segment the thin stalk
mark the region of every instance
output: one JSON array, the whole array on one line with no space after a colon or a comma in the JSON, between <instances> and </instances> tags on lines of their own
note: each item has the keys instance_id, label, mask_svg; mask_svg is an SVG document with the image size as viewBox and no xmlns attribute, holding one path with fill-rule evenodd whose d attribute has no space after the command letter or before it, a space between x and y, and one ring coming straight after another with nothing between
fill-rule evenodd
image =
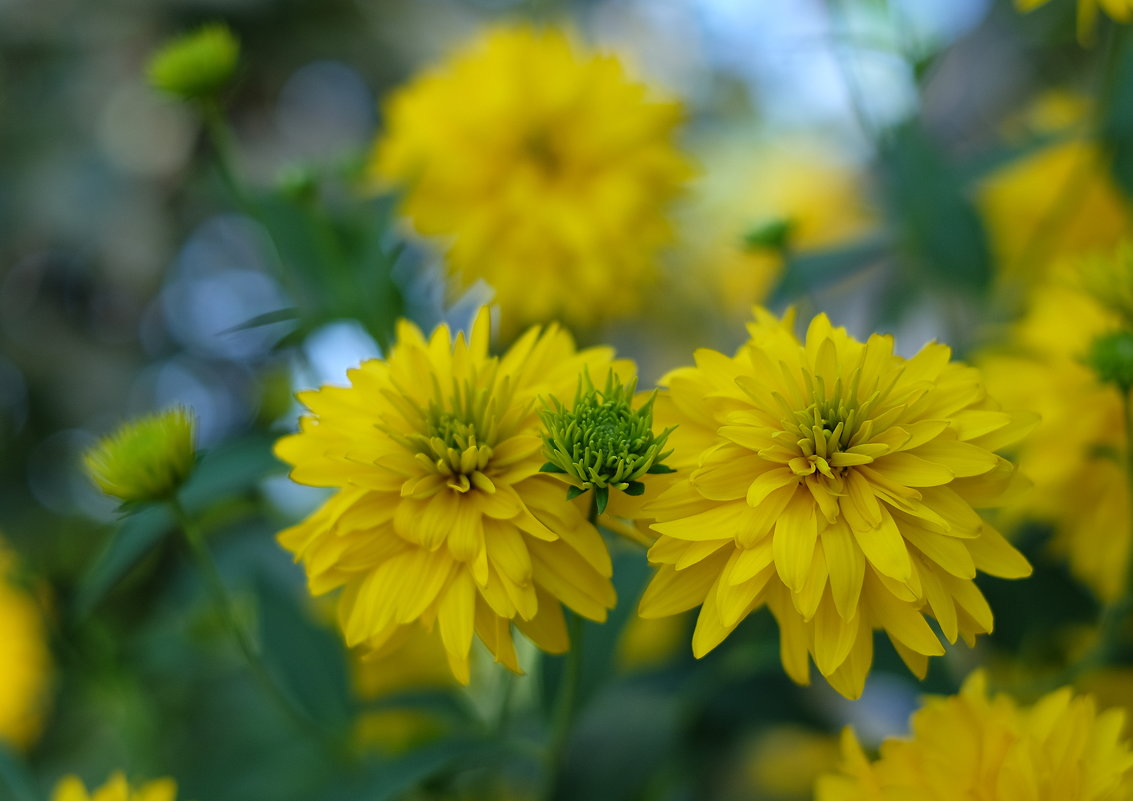
<instances>
[{"instance_id":1,"label":"thin stalk","mask_svg":"<svg viewBox=\"0 0 1133 801\"><path fill-rule=\"evenodd\" d=\"M214 150L216 165L222 181L241 209L250 216L256 216L248 195L239 181L234 166L234 145L233 138L218 104L213 99L202 103L200 107L208 138Z\"/></svg>"},{"instance_id":2,"label":"thin stalk","mask_svg":"<svg viewBox=\"0 0 1133 801\"><path fill-rule=\"evenodd\" d=\"M294 703L278 684L265 664L259 651L236 615L234 604L225 587L216 565L199 530L192 522L181 503L175 496L168 501L184 534L197 567L204 580L214 606L235 640L254 678L261 688L293 722L297 728L320 742L326 739L328 732Z\"/></svg>"},{"instance_id":3,"label":"thin stalk","mask_svg":"<svg viewBox=\"0 0 1133 801\"><path fill-rule=\"evenodd\" d=\"M1111 661L1121 643L1123 633L1133 608L1133 392L1122 390L1122 401L1125 435L1124 467L1130 503L1130 547L1127 553L1119 596L1104 607L1099 619L1097 637L1091 649L1061 674L1059 684L1066 683L1092 669L1103 667Z\"/></svg>"},{"instance_id":4,"label":"thin stalk","mask_svg":"<svg viewBox=\"0 0 1133 801\"><path fill-rule=\"evenodd\" d=\"M560 684L554 712L550 737L545 756L545 782L542 796L545 801L553 799L558 777L561 773L566 747L574 722L578 704L578 693L582 671L583 637L582 618L576 614L571 614L568 621L570 646L566 659L565 671ZM598 517L596 500L592 492L588 518L591 525L595 525Z\"/></svg>"}]
</instances>

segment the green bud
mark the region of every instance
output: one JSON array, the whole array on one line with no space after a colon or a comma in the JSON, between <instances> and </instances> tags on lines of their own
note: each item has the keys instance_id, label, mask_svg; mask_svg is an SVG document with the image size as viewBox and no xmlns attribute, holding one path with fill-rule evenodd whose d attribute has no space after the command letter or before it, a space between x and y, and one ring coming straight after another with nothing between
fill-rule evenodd
<instances>
[{"instance_id":1,"label":"green bud","mask_svg":"<svg viewBox=\"0 0 1133 801\"><path fill-rule=\"evenodd\" d=\"M227 85L236 69L239 53L239 43L228 27L222 24L211 24L167 42L150 60L147 69L148 80L156 88L185 100L200 100L215 96Z\"/></svg>"},{"instance_id":2,"label":"green bud","mask_svg":"<svg viewBox=\"0 0 1133 801\"><path fill-rule=\"evenodd\" d=\"M787 218L780 218L766 221L750 229L743 237L743 244L747 250L769 250L779 252L787 249L795 227L795 222Z\"/></svg>"},{"instance_id":3,"label":"green bud","mask_svg":"<svg viewBox=\"0 0 1133 801\"><path fill-rule=\"evenodd\" d=\"M126 502L155 501L171 497L187 478L193 466L195 457L193 441L194 418L186 408L176 407L125 424L112 434L103 438L83 456L87 476L105 493Z\"/></svg>"},{"instance_id":4,"label":"green bud","mask_svg":"<svg viewBox=\"0 0 1133 801\"><path fill-rule=\"evenodd\" d=\"M567 498L572 499L593 488L599 515L605 511L611 488L632 495L642 495L646 487L641 480L646 474L674 472L663 461L672 451L662 451L672 427L655 436L652 429L652 408L656 392L636 411L631 407L637 381L625 387L612 371L608 374L604 390L596 390L587 373L581 377L573 406L569 409L554 396L540 413L543 423L544 456L549 460L542 468L543 472L563 474L572 486L568 489Z\"/></svg>"},{"instance_id":5,"label":"green bud","mask_svg":"<svg viewBox=\"0 0 1133 801\"><path fill-rule=\"evenodd\" d=\"M1120 330L1098 337L1092 342L1086 361L1095 371L1102 382L1114 385L1127 394L1133 387L1133 331Z\"/></svg>"}]
</instances>

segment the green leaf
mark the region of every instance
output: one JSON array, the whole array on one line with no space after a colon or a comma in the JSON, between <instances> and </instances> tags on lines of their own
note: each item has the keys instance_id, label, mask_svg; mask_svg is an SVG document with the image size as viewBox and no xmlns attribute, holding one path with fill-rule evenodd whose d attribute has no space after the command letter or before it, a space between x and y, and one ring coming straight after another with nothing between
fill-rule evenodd
<instances>
[{"instance_id":1,"label":"green leaf","mask_svg":"<svg viewBox=\"0 0 1133 801\"><path fill-rule=\"evenodd\" d=\"M546 462L540 467L540 472L548 473L565 474L566 471L557 465L551 462Z\"/></svg>"},{"instance_id":2,"label":"green leaf","mask_svg":"<svg viewBox=\"0 0 1133 801\"><path fill-rule=\"evenodd\" d=\"M626 495L633 496L640 496L644 494L645 490L645 484L639 481L630 481L624 491Z\"/></svg>"},{"instance_id":3,"label":"green leaf","mask_svg":"<svg viewBox=\"0 0 1133 801\"><path fill-rule=\"evenodd\" d=\"M8 792L0 794L4 798L13 801L36 801L39 797L34 788L32 780L22 760L6 745L0 743L0 790L6 788Z\"/></svg>"},{"instance_id":4,"label":"green leaf","mask_svg":"<svg viewBox=\"0 0 1133 801\"><path fill-rule=\"evenodd\" d=\"M1103 110L1099 134L1104 145L1111 155L1111 170L1115 181L1127 198L1133 198L1133 44L1128 36L1122 36L1112 45L1118 48L1114 58L1111 83L1106 88L1104 102L1099 102L1098 107Z\"/></svg>"},{"instance_id":5,"label":"green leaf","mask_svg":"<svg viewBox=\"0 0 1133 801\"><path fill-rule=\"evenodd\" d=\"M455 769L463 763L473 766L481 766L496 749L469 738L462 737L446 740L416 748L390 759L376 760L365 767L360 774L349 778L338 787L320 796L325 801L394 801L409 797L410 792L436 776Z\"/></svg>"},{"instance_id":6,"label":"green leaf","mask_svg":"<svg viewBox=\"0 0 1133 801\"><path fill-rule=\"evenodd\" d=\"M937 145L926 134L914 120L898 127L883 142L880 163L884 165L883 185L890 212L896 222L907 261L940 286L958 287L973 292L983 292L990 285L993 269L986 233L979 216L969 200L956 166L948 162Z\"/></svg>"},{"instance_id":7,"label":"green leaf","mask_svg":"<svg viewBox=\"0 0 1133 801\"><path fill-rule=\"evenodd\" d=\"M285 689L314 719L333 725L344 726L351 719L351 700L345 650L340 638L325 626L318 625L300 604L294 593L286 592L276 584L261 576L255 582L259 611L259 636L264 660Z\"/></svg>"},{"instance_id":8,"label":"green leaf","mask_svg":"<svg viewBox=\"0 0 1133 801\"><path fill-rule=\"evenodd\" d=\"M296 320L301 316L298 308L288 307L267 312L256 316L242 323L220 332L222 334L227 334L281 322Z\"/></svg>"},{"instance_id":9,"label":"green leaf","mask_svg":"<svg viewBox=\"0 0 1133 801\"><path fill-rule=\"evenodd\" d=\"M654 463L647 471L647 474L664 474L677 472L675 469L663 464L658 464Z\"/></svg>"},{"instance_id":10,"label":"green leaf","mask_svg":"<svg viewBox=\"0 0 1133 801\"><path fill-rule=\"evenodd\" d=\"M567 489L566 500L572 500L587 491L587 490L577 486L571 486Z\"/></svg>"},{"instance_id":11,"label":"green leaf","mask_svg":"<svg viewBox=\"0 0 1133 801\"><path fill-rule=\"evenodd\" d=\"M786 218L767 221L752 228L743 236L743 245L750 250L764 250L783 251L789 246L791 236L796 226L794 220Z\"/></svg>"},{"instance_id":12,"label":"green leaf","mask_svg":"<svg viewBox=\"0 0 1133 801\"><path fill-rule=\"evenodd\" d=\"M103 549L80 578L70 613L76 622L80 622L88 616L108 592L172 530L174 522L172 513L164 505L150 505L131 513L113 533Z\"/></svg>"}]
</instances>

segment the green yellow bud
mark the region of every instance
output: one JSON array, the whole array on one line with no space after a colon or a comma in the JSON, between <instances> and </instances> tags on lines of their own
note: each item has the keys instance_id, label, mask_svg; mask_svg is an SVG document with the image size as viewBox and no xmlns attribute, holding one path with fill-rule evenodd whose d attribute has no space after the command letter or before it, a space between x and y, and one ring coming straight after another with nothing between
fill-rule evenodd
<instances>
[{"instance_id":1,"label":"green yellow bud","mask_svg":"<svg viewBox=\"0 0 1133 801\"><path fill-rule=\"evenodd\" d=\"M665 473L673 471L661 463L672 451L661 452L671 428L656 436L652 432L652 406L655 394L637 410L632 409L635 381L626 386L610 371L604 390L596 390L587 374L581 377L573 406L569 409L557 398L552 397L541 415L543 423L544 454L548 461L542 468L543 472L563 474L572 485L567 494L569 500L593 488L599 514L605 511L610 488L638 496L646 490L641 478L648 473Z\"/></svg>"},{"instance_id":2,"label":"green yellow bud","mask_svg":"<svg viewBox=\"0 0 1133 801\"><path fill-rule=\"evenodd\" d=\"M83 456L86 473L103 492L124 501L153 501L168 498L183 484L191 471L195 457L193 440L194 418L186 408L176 407L125 424L112 434L103 438Z\"/></svg>"},{"instance_id":3,"label":"green yellow bud","mask_svg":"<svg viewBox=\"0 0 1133 801\"><path fill-rule=\"evenodd\" d=\"M150 83L158 89L186 100L198 100L214 96L229 82L236 69L239 53L239 43L228 27L222 24L210 24L170 41L157 51L148 64L147 73Z\"/></svg>"},{"instance_id":4,"label":"green yellow bud","mask_svg":"<svg viewBox=\"0 0 1133 801\"><path fill-rule=\"evenodd\" d=\"M1125 327L1133 329L1133 244L1123 242L1114 252L1093 256L1083 260L1079 265L1079 278L1082 289L1104 307L1117 315Z\"/></svg>"}]
</instances>

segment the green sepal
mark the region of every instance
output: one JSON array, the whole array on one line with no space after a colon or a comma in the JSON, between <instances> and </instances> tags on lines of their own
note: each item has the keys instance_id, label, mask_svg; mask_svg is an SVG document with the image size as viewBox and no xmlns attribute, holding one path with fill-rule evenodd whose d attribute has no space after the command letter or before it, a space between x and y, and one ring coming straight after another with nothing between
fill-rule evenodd
<instances>
[{"instance_id":1,"label":"green sepal","mask_svg":"<svg viewBox=\"0 0 1133 801\"><path fill-rule=\"evenodd\" d=\"M630 481L624 490L625 494L631 496L639 496L644 494L645 490L645 483L638 481Z\"/></svg>"},{"instance_id":2,"label":"green sepal","mask_svg":"<svg viewBox=\"0 0 1133 801\"><path fill-rule=\"evenodd\" d=\"M577 486L572 486L568 488L566 496L567 500L572 500L585 492L587 490Z\"/></svg>"},{"instance_id":3,"label":"green sepal","mask_svg":"<svg viewBox=\"0 0 1133 801\"><path fill-rule=\"evenodd\" d=\"M648 474L664 474L677 472L675 469L663 464L658 464L654 463L646 472Z\"/></svg>"},{"instance_id":4,"label":"green sepal","mask_svg":"<svg viewBox=\"0 0 1133 801\"><path fill-rule=\"evenodd\" d=\"M546 473L565 474L566 471L553 462L545 462L540 468L539 472Z\"/></svg>"},{"instance_id":5,"label":"green sepal","mask_svg":"<svg viewBox=\"0 0 1133 801\"><path fill-rule=\"evenodd\" d=\"M600 515L604 513L608 503L608 487L595 487L594 489L597 512Z\"/></svg>"}]
</instances>

